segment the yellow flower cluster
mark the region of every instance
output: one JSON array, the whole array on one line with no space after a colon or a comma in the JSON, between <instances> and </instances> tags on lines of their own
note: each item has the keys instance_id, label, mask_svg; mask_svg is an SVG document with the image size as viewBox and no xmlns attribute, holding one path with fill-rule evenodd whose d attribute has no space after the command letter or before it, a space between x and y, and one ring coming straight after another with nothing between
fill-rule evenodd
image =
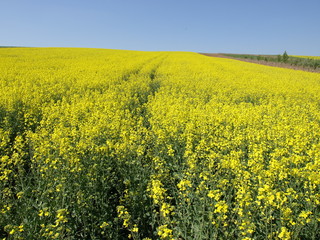
<instances>
[{"instance_id":1,"label":"yellow flower cluster","mask_svg":"<svg viewBox=\"0 0 320 240\"><path fill-rule=\"evenodd\" d=\"M2 48L0 55L0 238L17 239L201 239L320 239L320 74L265 66L222 58L210 58L196 53L180 52L146 52L94 49L32 48Z\"/></svg>"}]
</instances>

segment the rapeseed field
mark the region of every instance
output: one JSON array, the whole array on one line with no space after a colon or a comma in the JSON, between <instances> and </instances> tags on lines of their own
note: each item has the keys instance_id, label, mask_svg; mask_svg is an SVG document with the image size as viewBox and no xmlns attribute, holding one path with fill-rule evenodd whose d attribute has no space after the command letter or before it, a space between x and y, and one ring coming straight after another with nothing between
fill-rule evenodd
<instances>
[{"instance_id":1,"label":"rapeseed field","mask_svg":"<svg viewBox=\"0 0 320 240\"><path fill-rule=\"evenodd\" d=\"M7 239L184 239L320 239L320 74L265 66L228 59L207 57L196 53L182 52L147 52L92 49L42 48L6 48L0 50L0 239Z\"/></svg>"},{"instance_id":2,"label":"rapeseed field","mask_svg":"<svg viewBox=\"0 0 320 240\"><path fill-rule=\"evenodd\" d=\"M297 57L310 59L319 60L320 58L320 56L301 56L297 55L292 57Z\"/></svg>"}]
</instances>

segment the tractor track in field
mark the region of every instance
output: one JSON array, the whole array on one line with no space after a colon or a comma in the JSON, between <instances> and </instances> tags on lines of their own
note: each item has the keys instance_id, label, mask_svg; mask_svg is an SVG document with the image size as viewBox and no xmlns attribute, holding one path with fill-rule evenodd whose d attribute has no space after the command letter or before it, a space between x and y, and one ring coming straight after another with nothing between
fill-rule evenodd
<instances>
[{"instance_id":1,"label":"tractor track in field","mask_svg":"<svg viewBox=\"0 0 320 240\"><path fill-rule=\"evenodd\" d=\"M320 73L320 69L316 69L308 68L300 66L294 66L290 64L281 62L273 62L262 60L256 60L248 59L238 58L227 56L223 54L217 53L199 53L201 54L210 57L214 57L225 58L242 61L252 63L269 66L281 68L285 68L290 69L304 71L318 73Z\"/></svg>"}]
</instances>

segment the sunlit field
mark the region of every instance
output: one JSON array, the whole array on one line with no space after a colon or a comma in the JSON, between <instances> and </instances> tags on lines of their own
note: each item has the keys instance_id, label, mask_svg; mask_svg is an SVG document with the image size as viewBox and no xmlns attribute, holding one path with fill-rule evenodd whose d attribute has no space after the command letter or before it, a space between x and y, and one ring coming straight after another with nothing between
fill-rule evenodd
<instances>
[{"instance_id":1,"label":"sunlit field","mask_svg":"<svg viewBox=\"0 0 320 240\"><path fill-rule=\"evenodd\" d=\"M320 239L320 74L266 66L222 58L215 58L187 52L148 52L90 49L35 48L2 48L0 55L0 239L173 239L177 240L212 239Z\"/></svg>"},{"instance_id":2,"label":"sunlit field","mask_svg":"<svg viewBox=\"0 0 320 240\"><path fill-rule=\"evenodd\" d=\"M293 57L297 57L311 59L319 60L320 58L320 56L302 56L298 55Z\"/></svg>"}]
</instances>

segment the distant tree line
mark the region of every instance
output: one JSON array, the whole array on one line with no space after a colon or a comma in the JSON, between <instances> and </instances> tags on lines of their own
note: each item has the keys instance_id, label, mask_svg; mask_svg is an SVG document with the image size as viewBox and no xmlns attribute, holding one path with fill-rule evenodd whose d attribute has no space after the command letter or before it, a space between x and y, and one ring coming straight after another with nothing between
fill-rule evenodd
<instances>
[{"instance_id":1,"label":"distant tree line","mask_svg":"<svg viewBox=\"0 0 320 240\"><path fill-rule=\"evenodd\" d=\"M286 51L281 55L282 54L276 55L259 55L239 54L223 54L226 56L234 58L245 59L261 61L270 62L276 62L289 64L292 66L297 66L305 68L312 69L317 70L315 69L320 69L320 59L314 59L297 57L289 56Z\"/></svg>"}]
</instances>

